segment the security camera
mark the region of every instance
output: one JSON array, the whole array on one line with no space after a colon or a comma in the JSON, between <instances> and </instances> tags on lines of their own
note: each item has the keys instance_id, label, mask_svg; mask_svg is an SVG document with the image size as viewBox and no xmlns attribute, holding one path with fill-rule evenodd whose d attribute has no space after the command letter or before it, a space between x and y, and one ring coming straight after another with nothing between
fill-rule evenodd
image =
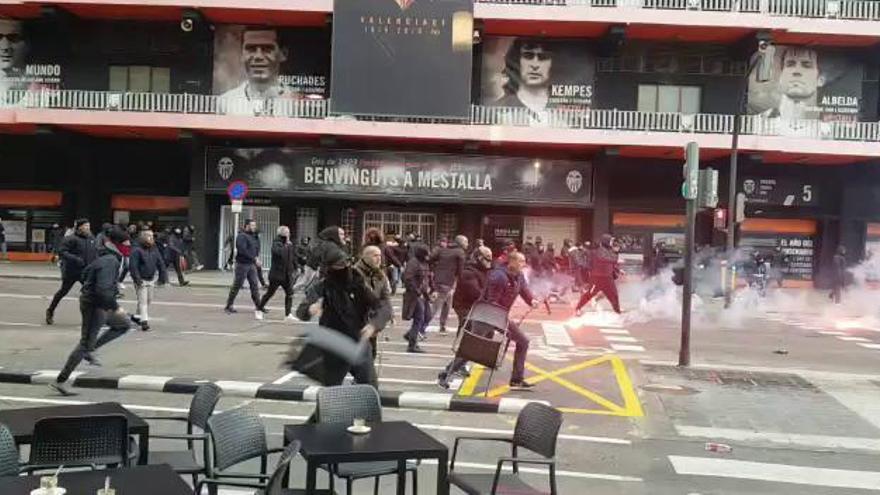
<instances>
[{"instance_id":1,"label":"security camera","mask_svg":"<svg viewBox=\"0 0 880 495\"><path fill-rule=\"evenodd\" d=\"M181 30L185 32L190 32L193 30L194 24L193 20L188 18L186 18L181 20L180 25Z\"/></svg>"},{"instance_id":2,"label":"security camera","mask_svg":"<svg viewBox=\"0 0 880 495\"><path fill-rule=\"evenodd\" d=\"M188 8L183 10L181 14L180 29L184 32L188 33L193 32L196 28L200 29L204 28L207 24L205 19L201 12L195 9Z\"/></svg>"},{"instance_id":3,"label":"security camera","mask_svg":"<svg viewBox=\"0 0 880 495\"><path fill-rule=\"evenodd\" d=\"M766 50L769 46L770 45L769 41L765 40L760 40L758 43L758 49L762 51Z\"/></svg>"}]
</instances>

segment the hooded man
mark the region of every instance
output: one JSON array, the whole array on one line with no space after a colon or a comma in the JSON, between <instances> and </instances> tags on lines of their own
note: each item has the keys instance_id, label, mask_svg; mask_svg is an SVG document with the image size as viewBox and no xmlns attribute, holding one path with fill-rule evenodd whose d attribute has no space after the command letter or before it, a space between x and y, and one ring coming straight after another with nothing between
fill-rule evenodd
<instances>
[{"instance_id":1,"label":"hooded man","mask_svg":"<svg viewBox=\"0 0 880 495\"><path fill-rule=\"evenodd\" d=\"M167 284L167 270L163 259L156 244L153 232L149 230L140 232L140 240L131 251L130 262L131 277L134 281L138 304L137 313L133 318L135 322L140 324L141 330L146 331L150 330L148 310L153 298L153 291L156 284L160 286Z\"/></svg>"},{"instance_id":2,"label":"hooded man","mask_svg":"<svg viewBox=\"0 0 880 495\"><path fill-rule=\"evenodd\" d=\"M265 312L265 306L280 286L285 291L285 319L289 321L296 320L292 313L293 288L298 272L296 249L290 238L290 229L286 226L280 226L277 230L277 236L272 245L272 263L269 274L269 288L260 301L259 311Z\"/></svg>"},{"instance_id":3,"label":"hooded man","mask_svg":"<svg viewBox=\"0 0 880 495\"><path fill-rule=\"evenodd\" d=\"M620 271L617 252L613 249L613 237L608 234L602 234L599 248L595 250L591 258L591 271L590 275L592 286L591 290L584 292L576 307L576 314L580 315L582 309L590 300L601 292L608 300L617 314L621 313L617 288L615 281L620 276Z\"/></svg>"},{"instance_id":4,"label":"hooded man","mask_svg":"<svg viewBox=\"0 0 880 495\"><path fill-rule=\"evenodd\" d=\"M59 249L59 254L61 259L62 285L54 296L45 315L45 320L48 325L54 324L54 312L60 302L69 292L75 283L80 282L83 271L87 265L96 259L97 255L95 240L91 235L90 224L86 218L76 219L74 224L75 228L74 234L64 238Z\"/></svg>"},{"instance_id":5,"label":"hooded man","mask_svg":"<svg viewBox=\"0 0 880 495\"><path fill-rule=\"evenodd\" d=\"M170 233L167 239L166 257L165 262L172 265L177 275L179 284L181 286L189 285L189 281L185 280L181 264L181 260L184 252L184 244L182 231L179 227L175 227Z\"/></svg>"},{"instance_id":6,"label":"hooded man","mask_svg":"<svg viewBox=\"0 0 880 495\"><path fill-rule=\"evenodd\" d=\"M485 290L488 273L492 266L493 256L491 249L482 245L475 250L473 255L462 271L457 280L456 287L452 301L452 306L458 318L458 331L460 332L472 307L482 296ZM438 384L445 389L449 388L449 377L459 372L465 366L466 361L460 358L454 358L438 376Z\"/></svg>"},{"instance_id":7,"label":"hooded man","mask_svg":"<svg viewBox=\"0 0 880 495\"><path fill-rule=\"evenodd\" d=\"M832 291L829 297L836 304L840 304L841 300L842 291L847 282L846 255L846 247L840 244L832 260L832 268L831 281Z\"/></svg>"},{"instance_id":8,"label":"hooded man","mask_svg":"<svg viewBox=\"0 0 880 495\"><path fill-rule=\"evenodd\" d=\"M113 229L105 235L105 244L99 248L99 256L82 271L82 289L80 297L80 310L82 317L80 342L71 353L64 367L57 377L55 382L49 384L50 388L65 396L76 394L69 389L66 383L71 374L83 359L95 366L101 365L93 354L95 350L126 333L130 326L130 319L123 309L119 307L117 300L119 293L117 280L122 260L122 255L119 248L128 238L126 233L119 229ZM106 323L109 329L99 336L100 328Z\"/></svg>"},{"instance_id":9,"label":"hooded man","mask_svg":"<svg viewBox=\"0 0 880 495\"><path fill-rule=\"evenodd\" d=\"M430 309L430 271L428 263L429 255L427 246L418 242L410 250L412 257L407 263L403 278L405 290L403 298L402 320L412 320L411 328L405 335L408 345L407 352L414 353L421 353L425 352L417 345L418 340L424 333L431 318Z\"/></svg>"},{"instance_id":10,"label":"hooded man","mask_svg":"<svg viewBox=\"0 0 880 495\"><path fill-rule=\"evenodd\" d=\"M450 296L466 262L466 252L468 245L468 239L462 235L458 235L453 243L437 248L431 257L430 262L434 276L433 285L436 296L431 313L437 314L438 308L440 311L439 316L440 332L445 334L450 304Z\"/></svg>"}]
</instances>

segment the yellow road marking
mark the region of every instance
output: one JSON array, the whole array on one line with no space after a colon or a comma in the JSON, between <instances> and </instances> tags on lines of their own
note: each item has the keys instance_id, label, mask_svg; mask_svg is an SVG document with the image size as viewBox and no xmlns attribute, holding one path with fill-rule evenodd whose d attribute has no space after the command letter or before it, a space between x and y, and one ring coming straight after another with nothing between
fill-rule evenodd
<instances>
[{"instance_id":1,"label":"yellow road marking","mask_svg":"<svg viewBox=\"0 0 880 495\"><path fill-rule=\"evenodd\" d=\"M625 415L633 417L643 417L644 413L639 400L636 394L634 387L623 362L619 357L615 356L611 361L622 397L624 401Z\"/></svg>"},{"instance_id":2,"label":"yellow road marking","mask_svg":"<svg viewBox=\"0 0 880 495\"><path fill-rule=\"evenodd\" d=\"M484 367L480 365L475 365L471 371L470 375L462 384L458 391L458 395L463 396L468 396L472 395L474 390L478 384L481 377L484 371Z\"/></svg>"}]
</instances>

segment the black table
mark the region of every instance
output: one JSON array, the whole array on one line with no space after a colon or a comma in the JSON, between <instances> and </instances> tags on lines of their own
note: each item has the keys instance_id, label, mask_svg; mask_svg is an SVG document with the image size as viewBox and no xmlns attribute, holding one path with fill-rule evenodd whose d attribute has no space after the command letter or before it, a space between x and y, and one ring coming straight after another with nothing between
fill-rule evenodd
<instances>
[{"instance_id":1,"label":"black table","mask_svg":"<svg viewBox=\"0 0 880 495\"><path fill-rule=\"evenodd\" d=\"M105 477L109 476L111 480L110 486L116 489L116 494L125 495L192 495L192 490L182 478L167 465L141 466L104 470L63 473L59 476L59 486L66 488L66 495L95 495L98 489L104 487ZM23 477L0 477L0 492L4 495L29 495L30 491L40 487L40 475Z\"/></svg>"},{"instance_id":2,"label":"black table","mask_svg":"<svg viewBox=\"0 0 880 495\"><path fill-rule=\"evenodd\" d=\"M31 443L35 424L43 418L65 416L85 416L119 414L126 416L128 422L129 434L139 436L139 453L138 464L146 465L148 461L149 443L149 426L147 422L118 403L112 402L103 403L44 407L0 410L0 424L6 425L11 431L18 445Z\"/></svg>"},{"instance_id":3,"label":"black table","mask_svg":"<svg viewBox=\"0 0 880 495\"><path fill-rule=\"evenodd\" d=\"M380 461L398 461L398 478L397 491L398 495L405 495L405 475L406 461L410 459L438 459L437 495L449 495L449 488L447 468L448 458L448 450L446 446L410 423L402 421L371 423L372 431L364 435L355 435L346 431L346 426L330 424L285 425L284 430L285 445L295 440L301 441L301 453L307 462L306 493L310 495L315 493L318 466L349 462Z\"/></svg>"}]
</instances>

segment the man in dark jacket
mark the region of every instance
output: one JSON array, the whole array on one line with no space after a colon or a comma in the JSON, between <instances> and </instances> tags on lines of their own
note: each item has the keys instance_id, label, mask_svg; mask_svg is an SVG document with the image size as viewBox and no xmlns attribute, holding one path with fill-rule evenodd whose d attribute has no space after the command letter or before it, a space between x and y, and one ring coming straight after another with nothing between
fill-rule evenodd
<instances>
[{"instance_id":1,"label":"man in dark jacket","mask_svg":"<svg viewBox=\"0 0 880 495\"><path fill-rule=\"evenodd\" d=\"M118 229L114 229L105 235L105 244L101 246L99 256L82 271L82 289L80 297L80 310L82 317L80 341L71 353L64 367L50 387L64 396L76 394L68 388L66 383L71 374L83 359L95 366L100 365L93 354L95 350L126 333L130 326L130 320L127 314L118 306L117 297L119 293L118 280L122 255L118 248L127 238L127 233ZM100 329L104 323L109 325L109 329L99 336Z\"/></svg>"},{"instance_id":2,"label":"man in dark jacket","mask_svg":"<svg viewBox=\"0 0 880 495\"><path fill-rule=\"evenodd\" d=\"M466 252L468 245L468 239L462 235L458 235L453 243L435 250L430 260L434 276L433 285L436 296L433 306L432 313L437 314L438 309L440 310L439 317L440 332L445 334L450 304L450 296L466 262Z\"/></svg>"},{"instance_id":3,"label":"man in dark jacket","mask_svg":"<svg viewBox=\"0 0 880 495\"><path fill-rule=\"evenodd\" d=\"M180 286L185 286L190 284L185 279L183 272L181 262L184 252L184 244L182 232L180 228L176 227L171 232L167 240L166 256L165 262L172 265L177 275L178 281Z\"/></svg>"},{"instance_id":4,"label":"man in dark jacket","mask_svg":"<svg viewBox=\"0 0 880 495\"><path fill-rule=\"evenodd\" d=\"M132 319L141 326L141 330L146 331L150 329L149 322L149 307L152 301L154 288L157 284L161 286L167 283L167 270L163 259L156 245L153 231L145 230L139 233L139 242L135 243L130 256L130 268L131 276L134 282L138 302L137 313Z\"/></svg>"},{"instance_id":5,"label":"man in dark jacket","mask_svg":"<svg viewBox=\"0 0 880 495\"><path fill-rule=\"evenodd\" d=\"M485 290L487 279L487 275L492 265L493 255L488 247L483 246L475 250L471 259L463 269L457 281L452 303L453 309L458 317L458 330L460 331L472 307L482 296ZM449 377L460 371L465 366L466 361L460 358L454 358L438 376L438 384L445 389L449 389Z\"/></svg>"},{"instance_id":6,"label":"man in dark jacket","mask_svg":"<svg viewBox=\"0 0 880 495\"><path fill-rule=\"evenodd\" d=\"M315 242L309 251L308 266L314 270L319 271L324 263L324 260L330 258L332 253L336 251L344 252L345 246L344 242L345 234L344 230L337 226L331 226L324 229L319 233Z\"/></svg>"},{"instance_id":7,"label":"man in dark jacket","mask_svg":"<svg viewBox=\"0 0 880 495\"><path fill-rule=\"evenodd\" d=\"M252 300L255 306L255 317L258 321L263 319L263 312L261 308L257 270L257 264L259 263L260 243L257 224L255 220L247 219L242 230L236 238L236 248L234 280L224 310L229 315L237 312L232 305L246 278L248 282Z\"/></svg>"},{"instance_id":8,"label":"man in dark jacket","mask_svg":"<svg viewBox=\"0 0 880 495\"><path fill-rule=\"evenodd\" d=\"M360 259L354 264L353 269L357 271L367 288L375 297L379 301L380 307L375 310L371 310L371 320L376 312L381 311L389 314L393 313L390 297L390 283L384 272L382 265L382 253L379 247L367 245L362 251ZM373 359L375 359L377 352L377 338L375 334L370 340ZM385 327L375 328L376 333L383 331Z\"/></svg>"},{"instance_id":9,"label":"man in dark jacket","mask_svg":"<svg viewBox=\"0 0 880 495\"><path fill-rule=\"evenodd\" d=\"M841 245L837 247L837 251L832 260L832 269L831 280L832 290L829 298L836 304L840 304L841 300L842 291L847 282L846 257L846 251L845 246Z\"/></svg>"},{"instance_id":10,"label":"man in dark jacket","mask_svg":"<svg viewBox=\"0 0 880 495\"><path fill-rule=\"evenodd\" d=\"M358 271L351 268L343 251L330 249L321 264L324 268L324 276L309 287L303 300L297 308L297 316L302 320L307 321L318 312L317 303L321 301L319 324L324 327L335 330L356 341L372 338L377 330L385 327L390 320L391 314L371 290ZM372 358L354 367L342 359L326 352L323 357L325 369L325 379L323 385L328 386L341 385L346 374L351 372L356 383L373 385L378 388L378 381Z\"/></svg>"},{"instance_id":11,"label":"man in dark jacket","mask_svg":"<svg viewBox=\"0 0 880 495\"><path fill-rule=\"evenodd\" d=\"M48 325L54 324L54 312L60 302L69 292L75 283L80 282L82 273L85 267L97 258L95 239L91 236L90 224L87 219L82 218L75 221L75 234L65 237L59 249L61 259L62 285L54 296L45 315L45 320Z\"/></svg>"},{"instance_id":12,"label":"man in dark jacket","mask_svg":"<svg viewBox=\"0 0 880 495\"><path fill-rule=\"evenodd\" d=\"M582 309L590 300L601 292L608 300L617 314L621 313L617 288L615 281L620 273L618 261L618 255L613 248L613 237L608 234L602 234L599 248L593 253L591 260L592 264L590 273L592 286L591 290L584 292L576 308L576 314L580 315Z\"/></svg>"},{"instance_id":13,"label":"man in dark jacket","mask_svg":"<svg viewBox=\"0 0 880 495\"><path fill-rule=\"evenodd\" d=\"M408 342L407 352L414 353L424 353L417 343L419 338L423 338L424 333L431 318L430 301L431 294L429 281L431 276L428 261L429 255L427 247L422 244L416 244L411 250L412 258L407 262L403 277L405 292L403 298L402 319L406 321L412 320L411 329L404 336Z\"/></svg>"},{"instance_id":14,"label":"man in dark jacket","mask_svg":"<svg viewBox=\"0 0 880 495\"><path fill-rule=\"evenodd\" d=\"M498 265L487 276L486 301L509 310L519 296L533 308L537 308L539 304L530 291L522 271L527 267L525 256L518 251L509 255L507 266ZM514 362L509 384L511 389L530 390L533 385L524 381L524 368L530 341L514 321L508 321L507 335L515 344Z\"/></svg>"},{"instance_id":15,"label":"man in dark jacket","mask_svg":"<svg viewBox=\"0 0 880 495\"><path fill-rule=\"evenodd\" d=\"M290 238L290 229L286 226L280 226L277 231L277 236L272 245L272 263L269 274L269 288L260 301L259 310L265 313L265 306L280 286L285 292L285 318L289 321L296 320L292 313L293 289L294 283L298 273L296 250Z\"/></svg>"},{"instance_id":16,"label":"man in dark jacket","mask_svg":"<svg viewBox=\"0 0 880 495\"><path fill-rule=\"evenodd\" d=\"M398 244L393 235L388 235L385 244L382 250L382 255L385 272L390 285L390 289L391 295L396 294L397 287L399 283L400 276L403 266L403 264L399 255Z\"/></svg>"}]
</instances>

